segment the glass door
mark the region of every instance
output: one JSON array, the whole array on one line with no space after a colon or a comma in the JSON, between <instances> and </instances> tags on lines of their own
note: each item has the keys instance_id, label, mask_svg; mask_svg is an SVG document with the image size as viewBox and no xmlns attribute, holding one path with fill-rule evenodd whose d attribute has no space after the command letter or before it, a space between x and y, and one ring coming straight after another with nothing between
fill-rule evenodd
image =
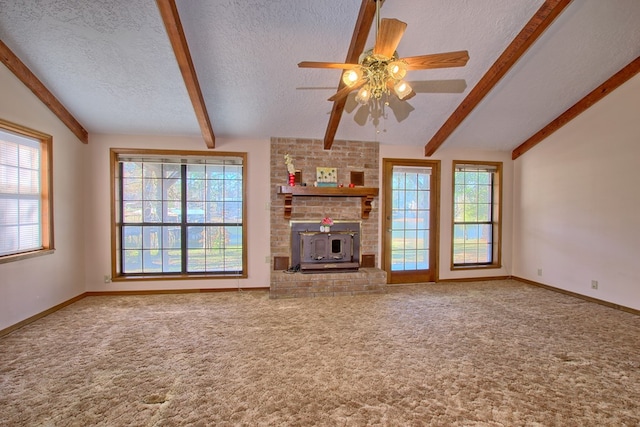
<instances>
[{"instance_id":1,"label":"glass door","mask_svg":"<svg viewBox=\"0 0 640 427\"><path fill-rule=\"evenodd\" d=\"M437 246L437 209L439 193L439 161L399 159L383 159L384 202L383 221L383 268L387 273L388 283L415 283L436 281Z\"/></svg>"}]
</instances>

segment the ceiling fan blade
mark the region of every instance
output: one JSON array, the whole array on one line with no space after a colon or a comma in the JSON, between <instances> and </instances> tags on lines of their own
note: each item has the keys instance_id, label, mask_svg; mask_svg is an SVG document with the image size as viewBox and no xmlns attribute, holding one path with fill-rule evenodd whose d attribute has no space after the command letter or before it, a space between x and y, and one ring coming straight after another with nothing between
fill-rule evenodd
<instances>
[{"instance_id":1,"label":"ceiling fan blade","mask_svg":"<svg viewBox=\"0 0 640 427\"><path fill-rule=\"evenodd\" d=\"M364 85L368 81L365 79L359 79L354 85L350 86L345 86L340 89L332 96L327 100L332 101L336 101L345 98L351 92L358 89Z\"/></svg>"},{"instance_id":2,"label":"ceiling fan blade","mask_svg":"<svg viewBox=\"0 0 640 427\"><path fill-rule=\"evenodd\" d=\"M403 102L407 101L415 96L416 96L416 92L412 90L411 92L402 99L399 101Z\"/></svg>"},{"instance_id":3,"label":"ceiling fan blade","mask_svg":"<svg viewBox=\"0 0 640 427\"><path fill-rule=\"evenodd\" d=\"M389 58L392 57L402 37L407 26L407 24L396 19L382 19L380 25L375 45L373 51L374 54L384 55Z\"/></svg>"},{"instance_id":4,"label":"ceiling fan blade","mask_svg":"<svg viewBox=\"0 0 640 427\"><path fill-rule=\"evenodd\" d=\"M357 66L359 64L340 63L322 62L305 61L298 63L298 68L316 68L337 69L351 69Z\"/></svg>"},{"instance_id":5,"label":"ceiling fan blade","mask_svg":"<svg viewBox=\"0 0 640 427\"><path fill-rule=\"evenodd\" d=\"M439 68L458 67L465 66L469 58L468 51L459 51L443 53L423 55L411 57L401 58L408 66L408 70L425 69Z\"/></svg>"}]
</instances>

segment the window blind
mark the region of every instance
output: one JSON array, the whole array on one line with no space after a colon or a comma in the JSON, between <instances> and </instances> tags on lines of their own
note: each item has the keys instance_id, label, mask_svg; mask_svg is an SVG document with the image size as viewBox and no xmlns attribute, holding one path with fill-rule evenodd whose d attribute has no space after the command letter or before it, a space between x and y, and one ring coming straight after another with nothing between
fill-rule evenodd
<instances>
[{"instance_id":1,"label":"window blind","mask_svg":"<svg viewBox=\"0 0 640 427\"><path fill-rule=\"evenodd\" d=\"M41 214L41 176L40 171L41 159L41 141L20 135L4 130L0 130L0 256L42 249Z\"/></svg>"}]
</instances>

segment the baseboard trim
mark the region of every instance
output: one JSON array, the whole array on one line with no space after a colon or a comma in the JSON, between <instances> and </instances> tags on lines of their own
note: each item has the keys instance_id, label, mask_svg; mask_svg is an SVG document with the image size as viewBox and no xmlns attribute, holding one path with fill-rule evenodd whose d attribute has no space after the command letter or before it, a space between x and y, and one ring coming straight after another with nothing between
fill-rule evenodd
<instances>
[{"instance_id":1,"label":"baseboard trim","mask_svg":"<svg viewBox=\"0 0 640 427\"><path fill-rule=\"evenodd\" d=\"M471 282L484 281L488 281L507 280L511 278L511 276L492 276L488 277L477 277L467 278L445 279L440 279L435 282L438 283L442 282L444 283L459 282Z\"/></svg>"},{"instance_id":2,"label":"baseboard trim","mask_svg":"<svg viewBox=\"0 0 640 427\"><path fill-rule=\"evenodd\" d=\"M41 312L19 322L4 329L0 330L0 337L6 336L14 331L23 327L29 324L47 316L63 308L84 298L85 294L84 293L79 295Z\"/></svg>"},{"instance_id":3,"label":"baseboard trim","mask_svg":"<svg viewBox=\"0 0 640 427\"><path fill-rule=\"evenodd\" d=\"M637 315L640 315L640 310L635 309L599 299L577 293L559 288L516 276L512 276L511 278L524 283L560 293L578 298L590 302L596 303L605 306Z\"/></svg>"},{"instance_id":4,"label":"baseboard trim","mask_svg":"<svg viewBox=\"0 0 640 427\"><path fill-rule=\"evenodd\" d=\"M268 291L270 287L259 287L239 288L235 287L233 288L216 288L184 289L151 290L139 290L117 291L90 291L85 293L85 296L117 296L140 295L150 295L173 294L200 293L223 292L227 292L240 291L244 292L251 291Z\"/></svg>"}]
</instances>

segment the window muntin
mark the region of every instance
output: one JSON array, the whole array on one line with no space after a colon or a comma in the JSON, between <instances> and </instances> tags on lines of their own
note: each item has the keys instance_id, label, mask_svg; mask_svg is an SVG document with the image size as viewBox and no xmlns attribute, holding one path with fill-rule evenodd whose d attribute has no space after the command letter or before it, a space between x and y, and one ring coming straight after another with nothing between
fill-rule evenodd
<instances>
[{"instance_id":1,"label":"window muntin","mask_svg":"<svg viewBox=\"0 0 640 427\"><path fill-rule=\"evenodd\" d=\"M179 156L155 155L148 150L142 157L124 153L116 154L118 191L116 195L117 229L116 277L193 275L246 277L245 210L245 183L246 155L235 153Z\"/></svg>"},{"instance_id":2,"label":"window muntin","mask_svg":"<svg viewBox=\"0 0 640 427\"><path fill-rule=\"evenodd\" d=\"M52 211L51 170L51 136L16 124L0 120L0 261L9 261L30 255L53 249Z\"/></svg>"},{"instance_id":3,"label":"window muntin","mask_svg":"<svg viewBox=\"0 0 640 427\"><path fill-rule=\"evenodd\" d=\"M500 265L500 187L501 163L495 162L454 162L453 203L452 262L452 268L487 267L496 267Z\"/></svg>"}]
</instances>

